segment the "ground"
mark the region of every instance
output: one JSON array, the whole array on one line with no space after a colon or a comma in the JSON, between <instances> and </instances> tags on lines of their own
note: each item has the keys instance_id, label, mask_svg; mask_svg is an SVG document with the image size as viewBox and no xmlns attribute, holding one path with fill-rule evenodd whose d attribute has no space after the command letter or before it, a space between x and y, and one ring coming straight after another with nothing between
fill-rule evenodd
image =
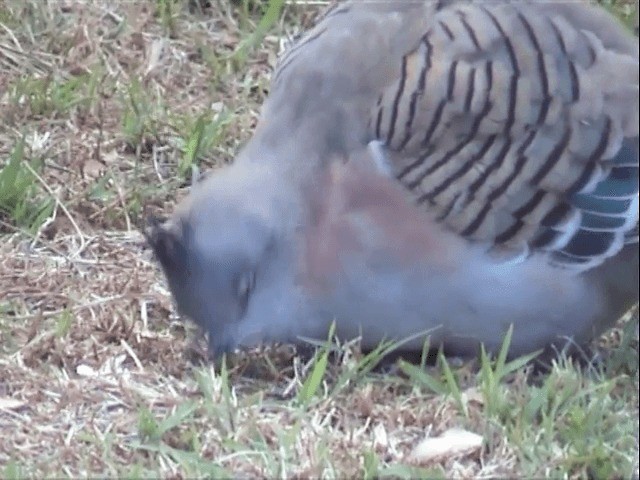
<instances>
[{"instance_id":1,"label":"ground","mask_svg":"<svg viewBox=\"0 0 640 480\"><path fill-rule=\"evenodd\" d=\"M355 346L345 346L333 355L321 349L310 360L285 347L242 354L222 369L214 369L202 355L202 341L193 327L176 316L166 284L140 232L146 215L166 213L187 192L194 165L204 170L228 164L254 127L276 56L288 38L311 22L324 2L299 1L296 6L277 0L137 0L0 0L0 443L0 477L238 477L585 477L638 478L638 319L624 321L596 343L601 359L593 365L560 358L541 374L523 360L511 363L483 358L471 363L440 359L434 366L398 362L393 368L373 369L380 354L362 355ZM437 436L453 428L479 435L458 452L451 443L439 457L427 458L416 447L424 438ZM635 2L605 2L626 23L634 22Z\"/></svg>"}]
</instances>

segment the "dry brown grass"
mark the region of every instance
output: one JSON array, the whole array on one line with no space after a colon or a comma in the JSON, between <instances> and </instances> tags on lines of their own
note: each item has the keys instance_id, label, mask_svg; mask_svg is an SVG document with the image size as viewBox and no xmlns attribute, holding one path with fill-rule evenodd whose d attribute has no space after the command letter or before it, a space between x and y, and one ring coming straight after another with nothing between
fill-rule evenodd
<instances>
[{"instance_id":1,"label":"dry brown grass","mask_svg":"<svg viewBox=\"0 0 640 480\"><path fill-rule=\"evenodd\" d=\"M22 165L33 162L29 201L52 203L50 214L33 228L5 213L0 218L0 476L160 476L357 477L385 474L460 477L532 475L637 475L637 364L637 334L631 340L632 354L616 352L618 363L603 375L560 363L542 383L573 396L554 410L558 426L546 426L543 414L525 417L536 396L548 391L531 385L527 368L505 376L503 386L484 393L487 384L469 364L455 369L456 387L443 381L450 394L435 393L412 377L357 372L364 359L350 348L330 364L317 394L305 404L299 393L319 363L296 356L287 348L240 357L229 372L216 372L202 361L201 342L191 341L191 328L177 320L163 279L139 232L145 213L167 212L185 191L184 150L199 117L205 118L209 140L199 162L203 169L226 164L254 127L282 35L310 22L318 7L311 3L289 7L256 48L241 49L261 19L256 1L111 1L0 0L0 167L24 135L26 146ZM426 471L411 470L407 456L422 437L441 433L451 427L464 427L484 436L484 448L469 455L452 456L426 465ZM581 411L595 423L588 432L602 432L602 442L581 447L567 436ZM614 353L621 340L615 335L606 347ZM501 405L487 405L492 394L497 394ZM595 392L583 398L580 391Z\"/></svg>"}]
</instances>

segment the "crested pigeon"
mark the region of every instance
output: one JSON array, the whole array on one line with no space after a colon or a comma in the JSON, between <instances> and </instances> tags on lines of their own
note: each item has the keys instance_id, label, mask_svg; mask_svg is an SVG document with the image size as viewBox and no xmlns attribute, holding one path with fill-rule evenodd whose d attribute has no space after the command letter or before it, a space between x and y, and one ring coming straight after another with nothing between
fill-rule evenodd
<instances>
[{"instance_id":1,"label":"crested pigeon","mask_svg":"<svg viewBox=\"0 0 640 480\"><path fill-rule=\"evenodd\" d=\"M325 339L334 321L336 335L344 340L360 337L362 349L372 349L383 340L407 340L402 349L420 349L425 339L458 356L473 355L481 343L493 353L501 346L504 335L512 325L511 356L570 342L584 343L603 331L638 301L638 41L604 10L576 1L352 1L336 4L279 59L256 131L232 164L196 184L168 221L155 223L145 232L166 276L179 311L206 330L215 355L264 342L300 342L308 338Z\"/></svg>"}]
</instances>

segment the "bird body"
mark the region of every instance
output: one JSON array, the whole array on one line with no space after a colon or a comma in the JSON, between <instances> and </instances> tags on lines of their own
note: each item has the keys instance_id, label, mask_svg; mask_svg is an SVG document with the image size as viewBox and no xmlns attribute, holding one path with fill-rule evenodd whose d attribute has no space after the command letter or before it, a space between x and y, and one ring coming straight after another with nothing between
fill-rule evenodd
<instances>
[{"instance_id":1,"label":"bird body","mask_svg":"<svg viewBox=\"0 0 640 480\"><path fill-rule=\"evenodd\" d=\"M167 223L153 227L148 235L166 275L180 311L207 330L215 353L267 341L299 342L301 337L325 338L333 321L340 339L361 338L366 349L382 341L417 337L404 348L419 349L426 335L455 354L471 355L481 343L495 352L509 326L513 325L512 355L571 341L582 343L601 332L638 301L638 42L604 11L582 3L419 1L408 2L372 1L339 3L279 59L257 129L234 163L197 184Z\"/></svg>"},{"instance_id":2,"label":"bird body","mask_svg":"<svg viewBox=\"0 0 640 480\"><path fill-rule=\"evenodd\" d=\"M308 297L317 301L312 311L324 311L323 331L327 331L332 312L342 313L336 321L336 330L340 338L362 337L363 347L372 348L383 338L403 339L430 328L432 345L444 344L449 352L463 356L475 353L481 340L490 351L499 350L505 331L514 324L511 354L520 354L549 345L554 338L558 344L571 340L583 343L604 330L632 306L638 295L638 249L636 244L628 245L612 259L583 273L550 264L546 255L541 253L532 255L525 260L504 260L487 254L486 246L472 243L433 220L425 222L423 213L414 208L413 215L397 215L406 201L401 187L379 178L363 179L369 172L345 172L323 193L332 199L321 206L334 209L319 221L314 221L312 230L305 236L308 242L304 249ZM419 337L403 347L419 350L424 338Z\"/></svg>"}]
</instances>

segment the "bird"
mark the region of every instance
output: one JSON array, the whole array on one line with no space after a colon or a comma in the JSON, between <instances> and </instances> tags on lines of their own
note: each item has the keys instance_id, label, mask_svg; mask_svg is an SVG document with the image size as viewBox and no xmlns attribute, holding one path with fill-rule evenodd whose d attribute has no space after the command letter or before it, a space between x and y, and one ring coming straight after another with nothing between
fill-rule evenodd
<instances>
[{"instance_id":1,"label":"bird","mask_svg":"<svg viewBox=\"0 0 640 480\"><path fill-rule=\"evenodd\" d=\"M420 350L426 341L457 357L473 357L482 347L495 354L511 328L510 358L543 349L585 344L611 326L638 301L638 99L638 39L603 8L584 2L425 0L400 1L352 0L334 4L278 58L255 131L231 163L196 184L167 220L152 219L145 233L164 273L179 312L207 332L214 356L270 342L302 345L310 339L325 340L332 326L339 340L359 339L362 350L371 350L384 341L397 342L403 350Z\"/></svg>"}]
</instances>

